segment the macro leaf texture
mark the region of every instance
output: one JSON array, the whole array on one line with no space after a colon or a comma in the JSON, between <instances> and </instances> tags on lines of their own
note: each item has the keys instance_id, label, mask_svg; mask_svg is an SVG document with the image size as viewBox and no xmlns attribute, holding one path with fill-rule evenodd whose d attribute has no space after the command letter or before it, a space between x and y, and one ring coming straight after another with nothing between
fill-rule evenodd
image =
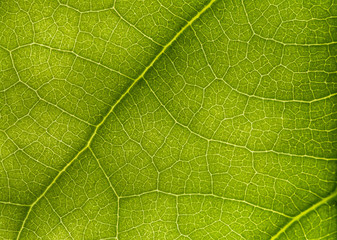
<instances>
[{"instance_id":1,"label":"macro leaf texture","mask_svg":"<svg viewBox=\"0 0 337 240\"><path fill-rule=\"evenodd\" d=\"M336 173L337 169L337 0L331 0L102 0L0 0L0 239L255 239L337 239Z\"/></svg>"}]
</instances>

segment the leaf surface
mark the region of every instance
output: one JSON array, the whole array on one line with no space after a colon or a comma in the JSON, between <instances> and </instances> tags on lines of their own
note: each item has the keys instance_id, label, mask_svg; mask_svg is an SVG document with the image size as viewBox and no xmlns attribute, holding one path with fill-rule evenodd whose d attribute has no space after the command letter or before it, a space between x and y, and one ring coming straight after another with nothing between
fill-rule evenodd
<instances>
[{"instance_id":1,"label":"leaf surface","mask_svg":"<svg viewBox=\"0 0 337 240\"><path fill-rule=\"evenodd\" d=\"M0 239L333 239L337 238L336 178L337 158L337 2L333 0L320 1L244 1L204 0L197 1L137 0L102 0L14 1L4 0L0 4Z\"/></svg>"}]
</instances>

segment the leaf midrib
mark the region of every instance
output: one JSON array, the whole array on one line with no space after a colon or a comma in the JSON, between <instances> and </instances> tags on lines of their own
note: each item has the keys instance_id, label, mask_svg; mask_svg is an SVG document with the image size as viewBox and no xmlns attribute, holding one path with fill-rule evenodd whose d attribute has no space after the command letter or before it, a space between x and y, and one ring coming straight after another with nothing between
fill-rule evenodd
<instances>
[{"instance_id":1,"label":"leaf midrib","mask_svg":"<svg viewBox=\"0 0 337 240\"><path fill-rule=\"evenodd\" d=\"M114 110L115 108L124 98L131 90L145 75L153 66L157 61L164 53L178 38L186 29L190 26L206 11L211 7L216 0L211 0L208 4L181 28L177 33L162 49L154 58L150 63L128 88L112 106L105 116L102 118L101 122L97 124L92 134L86 144L75 156L71 161L63 167L63 168L46 188L43 192L30 206L25 217L17 235L17 239L19 239L22 232L33 208L39 201L48 191L54 184L57 180L67 169L83 152L89 148L100 127L104 124L107 119Z\"/></svg>"}]
</instances>

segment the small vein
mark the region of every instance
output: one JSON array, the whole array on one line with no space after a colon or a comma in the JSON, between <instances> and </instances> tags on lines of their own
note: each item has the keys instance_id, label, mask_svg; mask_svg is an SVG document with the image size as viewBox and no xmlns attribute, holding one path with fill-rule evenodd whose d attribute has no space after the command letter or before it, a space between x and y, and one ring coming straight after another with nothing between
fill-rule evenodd
<instances>
[{"instance_id":1,"label":"small vein","mask_svg":"<svg viewBox=\"0 0 337 240\"><path fill-rule=\"evenodd\" d=\"M69 112L67 110L60 106L51 102L44 98L39 94L37 90L36 90L28 84L27 83L20 80L20 84L21 83L29 89L33 91L42 102L44 102L49 105L54 107L65 114L76 119L77 120L89 126L94 126L93 124L88 121L85 120L77 116L76 115Z\"/></svg>"},{"instance_id":2,"label":"small vein","mask_svg":"<svg viewBox=\"0 0 337 240\"><path fill-rule=\"evenodd\" d=\"M214 71L214 70L208 59L201 41L197 34L196 30L192 27L192 29L196 38L199 43L201 49L208 66L212 73L214 77L214 80L218 79L222 80L224 84L225 84L238 94L245 96L248 98L253 98L258 99L264 101L270 101L284 103L292 103L292 102L296 103L300 103L309 104L324 100L327 100L337 95L337 92L328 94L328 95L317 98L311 99L311 100L291 99L282 99L266 97L261 96L254 94L249 94L242 91L234 87L226 81L225 80L224 78L226 74L222 77L219 78Z\"/></svg>"},{"instance_id":3,"label":"small vein","mask_svg":"<svg viewBox=\"0 0 337 240\"><path fill-rule=\"evenodd\" d=\"M274 150L273 149L265 150L254 150L246 146L242 145L235 144L230 142L223 141L218 139L208 138L199 133L194 131L190 127L179 122L165 106L160 99L156 93L155 93L146 79L144 79L147 85L152 93L159 103L169 115L174 122L178 125L186 129L193 134L209 142L214 142L222 144L225 144L230 146L239 148L244 149L252 153L275 153L275 154L288 156L295 157L306 157L320 160L329 161L337 161L337 158L327 158L323 157L304 154L300 155L299 154L283 152Z\"/></svg>"},{"instance_id":4,"label":"small vein","mask_svg":"<svg viewBox=\"0 0 337 240\"><path fill-rule=\"evenodd\" d=\"M102 167L100 162L96 155L91 147L89 147L89 149L93 156L96 160L99 166L107 180L109 184L109 185L116 196L117 200L117 205L116 222L116 236L118 236L118 229L120 216L119 211L120 211L120 207L119 200L120 202L120 197L117 193L113 185L110 180L109 176L106 173L106 172L103 167Z\"/></svg>"},{"instance_id":5,"label":"small vein","mask_svg":"<svg viewBox=\"0 0 337 240\"><path fill-rule=\"evenodd\" d=\"M133 28L142 35L157 45L158 45L162 47L164 46L158 42L151 37L147 35L143 32L137 27L122 16L118 11L115 6L110 7L102 9L96 10L92 10L82 11L79 9L69 5L65 4L62 3L58 0L58 4L65 7L73 10L80 14L87 13L96 13L110 11L114 11L125 23Z\"/></svg>"},{"instance_id":6,"label":"small vein","mask_svg":"<svg viewBox=\"0 0 337 240\"><path fill-rule=\"evenodd\" d=\"M28 207L31 205L25 204L11 202L3 201L0 200L0 204L9 205L17 206L22 207Z\"/></svg>"},{"instance_id":7,"label":"small vein","mask_svg":"<svg viewBox=\"0 0 337 240\"><path fill-rule=\"evenodd\" d=\"M63 49L52 47L48 45L43 44L41 43L33 42L31 43L19 46L18 47L11 50L6 50L10 52L10 53L22 48L29 46L34 46L34 45L46 48L52 50L64 53L69 53L79 58L80 59L90 62L94 64L102 67L110 71L120 75L127 78L131 80L135 80L133 78L127 75L120 72L119 71L108 66L99 62L97 62L89 58L83 56L75 52L75 51Z\"/></svg>"},{"instance_id":8,"label":"small vein","mask_svg":"<svg viewBox=\"0 0 337 240\"><path fill-rule=\"evenodd\" d=\"M113 9L116 14L128 25L132 27L138 32L146 38L153 42L154 43L159 46L164 47L163 45L151 37L147 35L143 32L135 25L131 23L126 19L122 16L116 8Z\"/></svg>"},{"instance_id":9,"label":"small vein","mask_svg":"<svg viewBox=\"0 0 337 240\"><path fill-rule=\"evenodd\" d=\"M223 200L237 202L245 204L250 206L256 208L266 211L276 213L274 214L280 215L286 218L290 219L292 217L291 216L281 212L271 209L260 206L252 203L245 200L241 200L232 198L225 197L214 194L209 193L188 193L176 194L160 190L153 190L145 192L139 194L120 196L121 199L126 199L130 198L139 197L143 195L145 195L153 193L159 193L163 194L177 197L190 196L194 196L211 197L221 199Z\"/></svg>"},{"instance_id":10,"label":"small vein","mask_svg":"<svg viewBox=\"0 0 337 240\"><path fill-rule=\"evenodd\" d=\"M119 198L119 197L114 187L113 186L113 185L110 180L109 176L107 175L105 170L104 169L101 165L99 160L91 147L89 146L88 148L97 162L99 166L99 167L102 171L106 178L110 186L117 198Z\"/></svg>"}]
</instances>

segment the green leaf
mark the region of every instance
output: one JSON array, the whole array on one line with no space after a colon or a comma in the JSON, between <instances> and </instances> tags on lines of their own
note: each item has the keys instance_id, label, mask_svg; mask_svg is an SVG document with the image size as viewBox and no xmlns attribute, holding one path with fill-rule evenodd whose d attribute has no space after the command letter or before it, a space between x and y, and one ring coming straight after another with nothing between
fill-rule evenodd
<instances>
[{"instance_id":1,"label":"green leaf","mask_svg":"<svg viewBox=\"0 0 337 240\"><path fill-rule=\"evenodd\" d=\"M311 1L277 0L267 1L257 0L237 1L214 0L184 1L154 0L31 0L2 0L0 7L0 239L286 239L337 239L336 179L337 161L337 2L333 0Z\"/></svg>"}]
</instances>

